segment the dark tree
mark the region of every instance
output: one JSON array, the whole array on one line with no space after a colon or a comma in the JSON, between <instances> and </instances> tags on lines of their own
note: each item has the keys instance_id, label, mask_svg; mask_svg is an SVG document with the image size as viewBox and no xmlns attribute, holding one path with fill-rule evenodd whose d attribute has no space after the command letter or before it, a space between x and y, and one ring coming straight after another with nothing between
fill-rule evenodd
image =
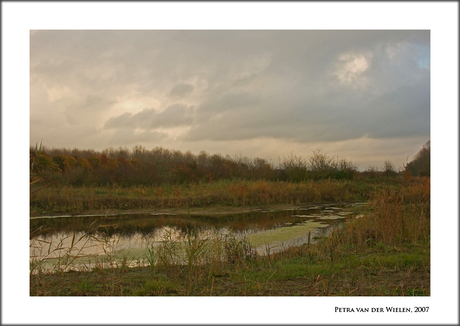
<instances>
[{"instance_id":1,"label":"dark tree","mask_svg":"<svg viewBox=\"0 0 460 326\"><path fill-rule=\"evenodd\" d=\"M405 166L405 171L415 176L430 176L430 141L428 141L423 147L415 156L413 160Z\"/></svg>"}]
</instances>

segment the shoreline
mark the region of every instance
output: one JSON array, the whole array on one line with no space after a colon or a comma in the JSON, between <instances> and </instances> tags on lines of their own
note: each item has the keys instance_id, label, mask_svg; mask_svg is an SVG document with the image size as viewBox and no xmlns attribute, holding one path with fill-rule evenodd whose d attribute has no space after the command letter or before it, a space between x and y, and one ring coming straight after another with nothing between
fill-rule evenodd
<instances>
[{"instance_id":1,"label":"shoreline","mask_svg":"<svg viewBox=\"0 0 460 326\"><path fill-rule=\"evenodd\" d=\"M60 213L37 216L30 216L30 220L37 219L42 219L78 217L92 217L115 216L126 216L146 214L157 215L185 215L189 214L195 216L206 216L227 215L269 211L294 210L316 206L328 206L348 204L364 204L368 202L364 201L348 201L346 202L331 202L311 203L298 205L286 204L274 204L254 206L220 206L220 205L204 207L178 208L143 209L133 210L110 209L105 211L101 210L93 210L81 211L73 213Z\"/></svg>"}]
</instances>

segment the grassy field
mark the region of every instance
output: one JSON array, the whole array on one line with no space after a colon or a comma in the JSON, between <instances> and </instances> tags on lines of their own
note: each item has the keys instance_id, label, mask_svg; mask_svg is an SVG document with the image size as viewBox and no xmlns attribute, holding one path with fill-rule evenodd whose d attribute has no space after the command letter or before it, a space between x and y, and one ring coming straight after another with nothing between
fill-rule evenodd
<instances>
[{"instance_id":1,"label":"grassy field","mask_svg":"<svg viewBox=\"0 0 460 326\"><path fill-rule=\"evenodd\" d=\"M220 180L215 182L174 185L126 187L114 185L103 187L97 187L47 186L31 194L30 207L31 216L66 213L79 214L87 212L113 212L123 210L147 210L201 208L225 207L229 209L262 206L285 205L299 205L311 203L365 201L370 199L376 192L383 188L398 190L403 188L409 196L424 178L414 178L407 180L400 177L395 178L368 179L355 181L345 180L330 180L306 181L297 183L281 181Z\"/></svg>"},{"instance_id":2,"label":"grassy field","mask_svg":"<svg viewBox=\"0 0 460 326\"><path fill-rule=\"evenodd\" d=\"M125 264L99 267L89 272L66 272L56 269L54 273L45 273L37 267L30 276L30 294L42 296L142 296L146 295L173 296L407 296L430 296L430 178L412 178L408 180L393 178L388 181L359 182L322 180L297 183L240 180L182 186L144 187L122 189L117 187L95 188L44 188L30 199L32 214L44 214L114 209L184 209L188 207L248 207L260 205L292 204L297 205L314 202L368 200L370 205L361 218L351 220L328 236L318 241L264 256L256 255L250 241L233 239L218 240L200 239L191 232L184 244L167 238L158 248L148 248L144 253L151 266L130 268ZM174 257L178 250L183 253L180 264Z\"/></svg>"}]
</instances>

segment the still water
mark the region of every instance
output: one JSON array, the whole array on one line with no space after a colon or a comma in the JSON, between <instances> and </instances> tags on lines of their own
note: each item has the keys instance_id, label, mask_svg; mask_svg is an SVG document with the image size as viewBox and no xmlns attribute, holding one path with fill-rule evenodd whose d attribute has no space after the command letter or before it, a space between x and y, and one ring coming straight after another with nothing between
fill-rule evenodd
<instances>
[{"instance_id":1,"label":"still water","mask_svg":"<svg viewBox=\"0 0 460 326\"><path fill-rule=\"evenodd\" d=\"M324 236L347 219L360 217L355 211L366 203L349 203L351 204L307 206L276 211L264 210L234 214L199 215L147 214L66 217L50 218L34 218L30 220L30 260L57 259L64 256L83 257L106 256L118 252L131 253L131 261L137 256L139 262L148 248L159 246L165 241L185 241L188 233L192 232L203 239L229 236L247 239L260 254L281 250L287 246L300 245L309 241L314 242L316 238Z\"/></svg>"}]
</instances>

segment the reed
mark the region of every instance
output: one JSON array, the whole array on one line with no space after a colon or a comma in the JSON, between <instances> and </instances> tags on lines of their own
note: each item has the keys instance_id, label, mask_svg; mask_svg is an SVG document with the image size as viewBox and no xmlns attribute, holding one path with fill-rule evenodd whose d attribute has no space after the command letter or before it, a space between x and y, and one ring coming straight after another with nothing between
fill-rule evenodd
<instances>
[{"instance_id":1,"label":"reed","mask_svg":"<svg viewBox=\"0 0 460 326\"><path fill-rule=\"evenodd\" d=\"M89 211L160 209L184 209L188 207L206 207L217 206L236 207L261 206L282 204L287 205L299 205L309 203L355 201L369 200L375 192L385 187L396 189L406 188L406 196L418 196L417 187L422 186L423 181L417 180L408 181L401 178L393 178L392 183L371 181L362 182L343 180L313 180L296 183L280 181L223 180L209 183L201 183L190 185L175 185L123 187L112 185L101 187L90 186L86 187L56 186L50 185L38 191L39 195L30 199L31 216L64 213L83 213Z\"/></svg>"},{"instance_id":2,"label":"reed","mask_svg":"<svg viewBox=\"0 0 460 326\"><path fill-rule=\"evenodd\" d=\"M42 246L44 250L60 253L52 268L55 273L47 275L44 270L45 260L31 261L31 295L238 295L332 295L351 296L355 295L376 296L430 295L430 178L412 178L404 181L394 180L390 183L357 184L346 181L324 180L294 183L244 180L221 181L210 184L198 184L194 186L167 186L160 188L138 187L133 189L104 187L92 188L94 196L132 196L136 200L145 200L144 195L171 200L171 205L179 205L174 201L179 200L182 206L214 194L221 202L224 197L232 204L246 203L287 202L299 203L306 200L342 197L345 188L350 196L361 191L369 191L369 208L347 219L344 224L329 235L301 246L284 248L278 252L271 252L267 255L257 255L248 239L232 237L210 238L197 228L188 226L188 232L179 237L173 229L165 233L161 242L144 249L142 258L151 266L146 268L127 268L129 258L116 252L116 244L110 242L111 247L91 272L89 263L82 267L86 272L67 273L72 264L81 263L74 250L67 255L59 243ZM78 198L80 194L78 188L70 189L60 188L60 195ZM65 240L75 244L86 239L75 235ZM119 263L108 263L117 259Z\"/></svg>"},{"instance_id":3,"label":"reed","mask_svg":"<svg viewBox=\"0 0 460 326\"><path fill-rule=\"evenodd\" d=\"M427 243L430 239L430 202L429 198L430 188L429 180L424 180L416 186L412 185L403 189L396 190L388 188L383 188L377 191L370 200L370 207L363 217L347 223L345 229L335 233L335 235L342 244L357 246L362 249L378 245L391 246L412 243Z\"/></svg>"}]
</instances>

